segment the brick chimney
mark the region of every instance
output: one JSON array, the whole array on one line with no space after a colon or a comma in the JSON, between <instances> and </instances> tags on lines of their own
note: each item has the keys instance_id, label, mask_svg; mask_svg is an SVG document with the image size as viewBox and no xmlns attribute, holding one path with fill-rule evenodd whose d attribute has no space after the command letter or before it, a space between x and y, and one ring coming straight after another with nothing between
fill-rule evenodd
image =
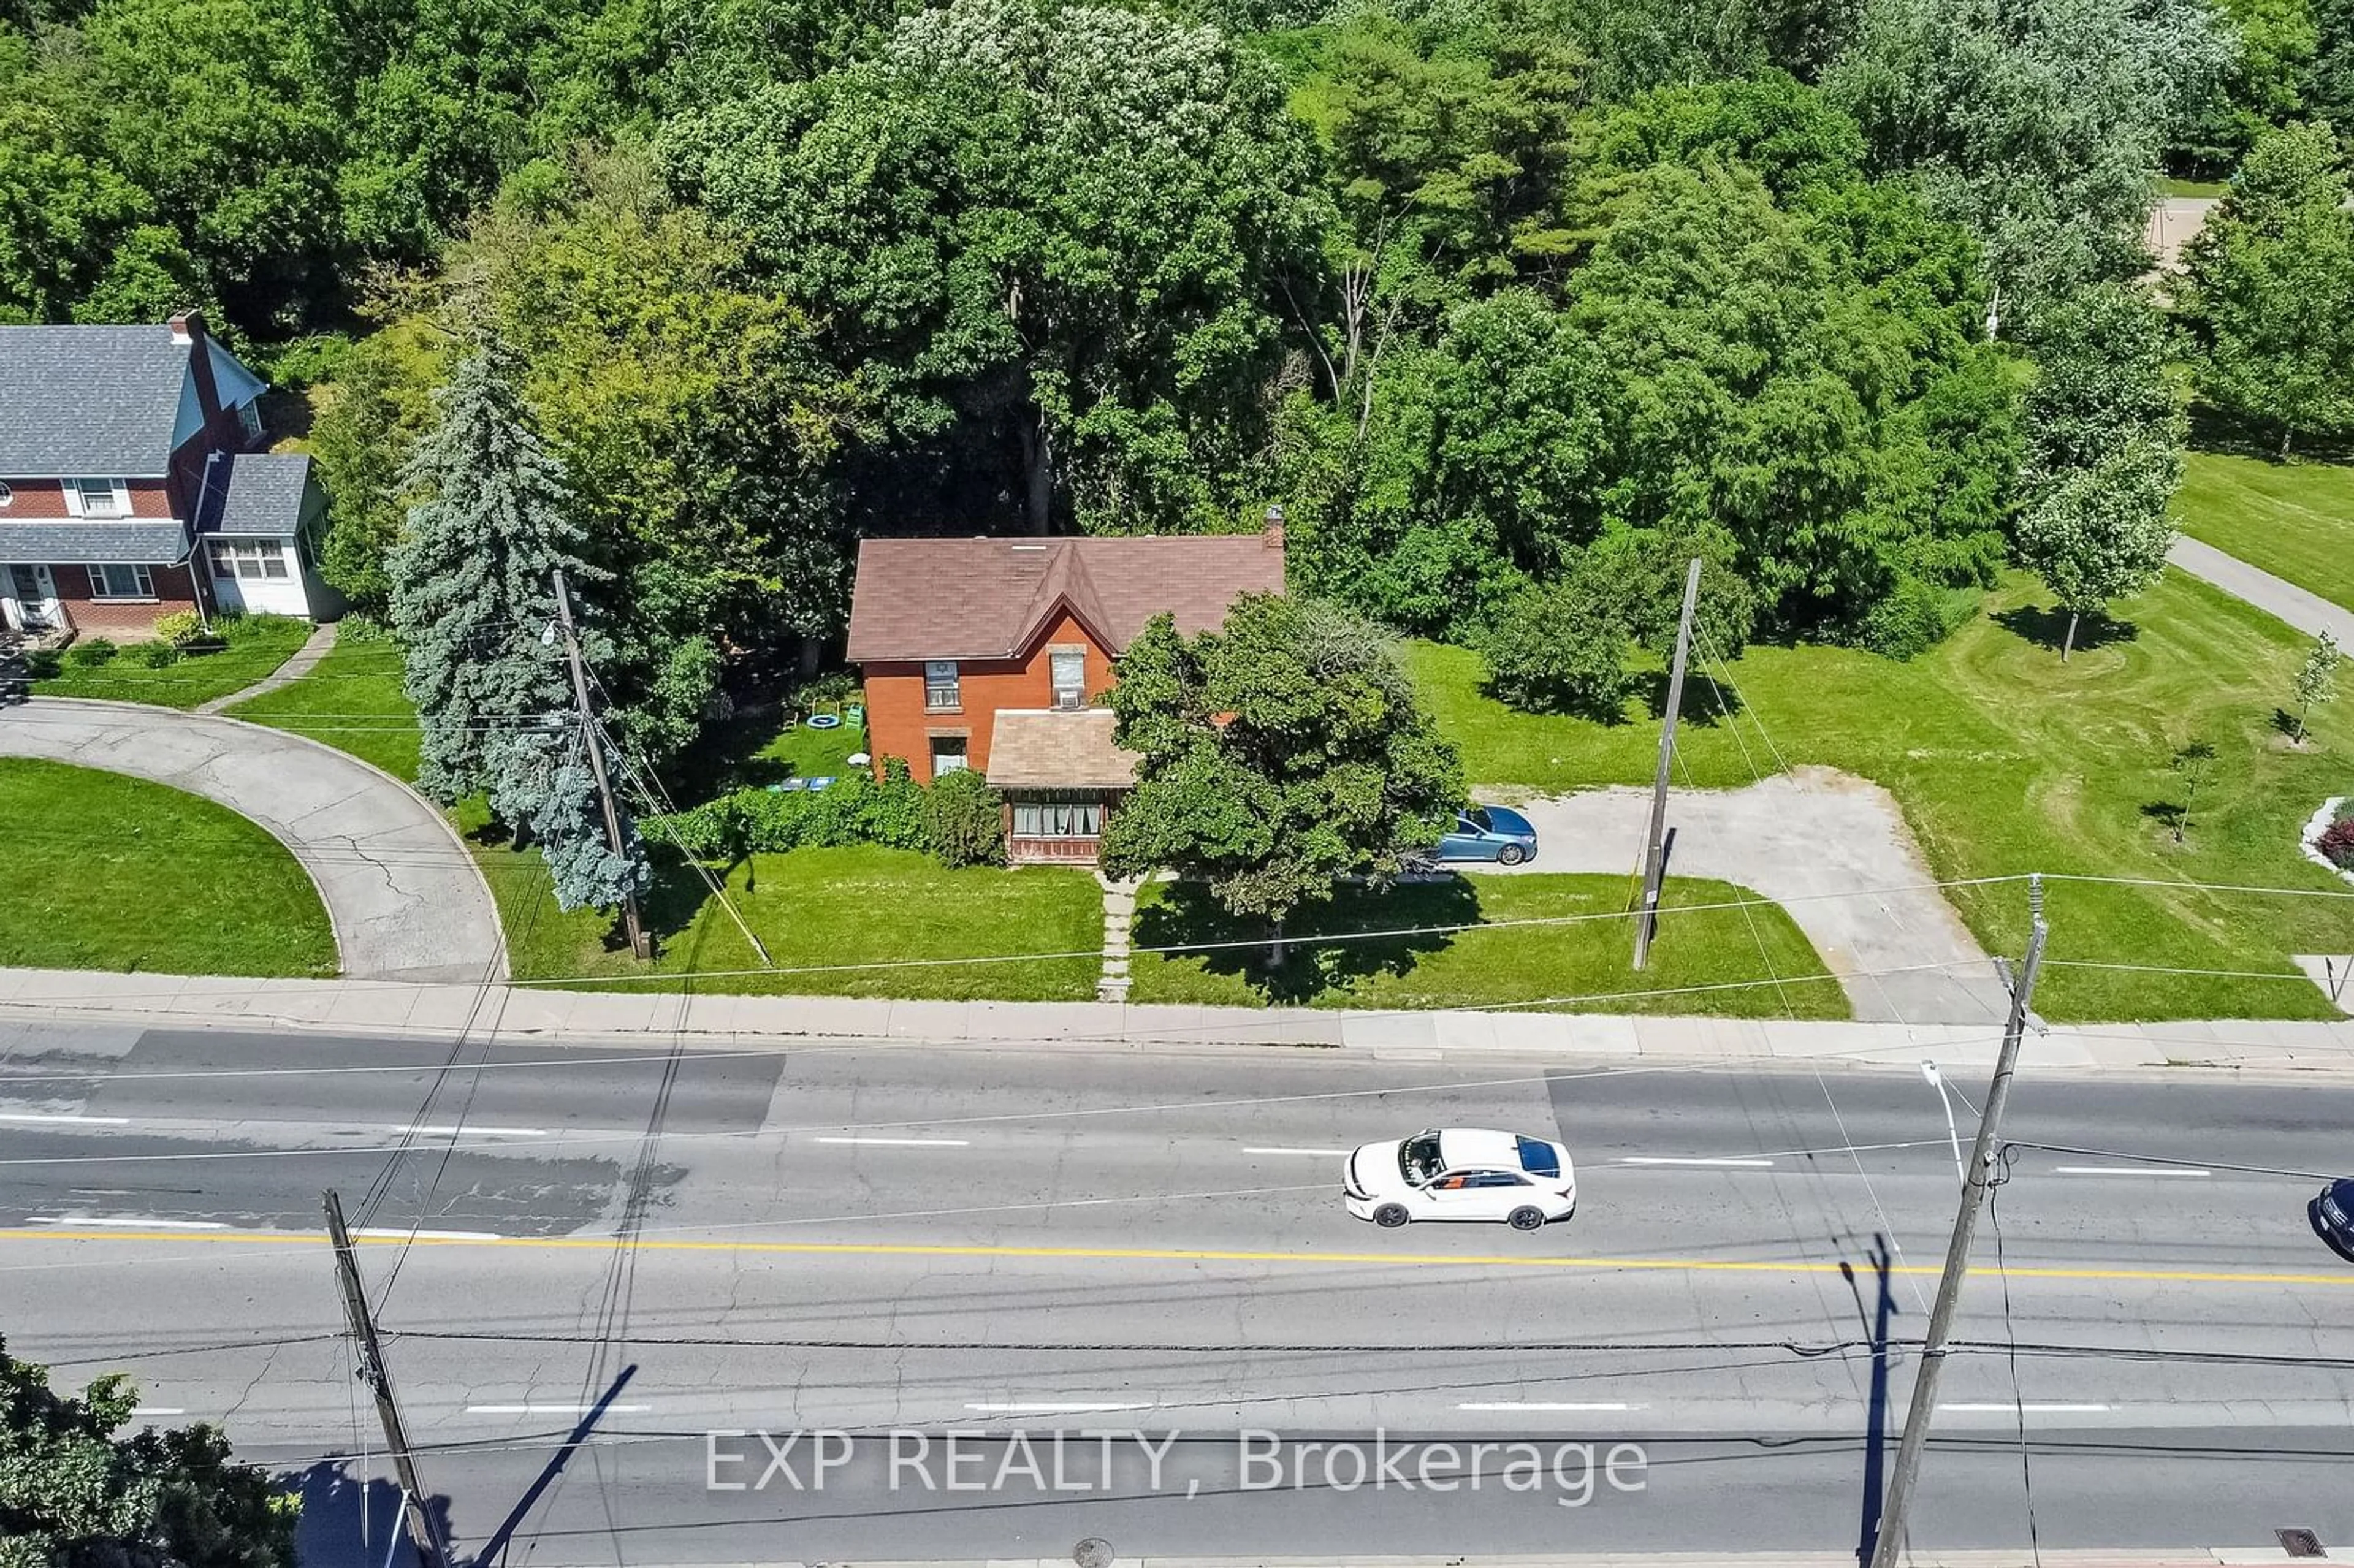
<instances>
[{"instance_id":1,"label":"brick chimney","mask_svg":"<svg viewBox=\"0 0 2354 1568\"><path fill-rule=\"evenodd\" d=\"M201 312L192 309L176 313L167 319L175 344L190 349L190 368L201 417L208 429L223 410L208 349L208 336Z\"/></svg>"},{"instance_id":2,"label":"brick chimney","mask_svg":"<svg viewBox=\"0 0 2354 1568\"><path fill-rule=\"evenodd\" d=\"M1280 505L1269 505L1265 515L1263 543L1266 548L1280 552L1285 546L1285 514Z\"/></svg>"}]
</instances>

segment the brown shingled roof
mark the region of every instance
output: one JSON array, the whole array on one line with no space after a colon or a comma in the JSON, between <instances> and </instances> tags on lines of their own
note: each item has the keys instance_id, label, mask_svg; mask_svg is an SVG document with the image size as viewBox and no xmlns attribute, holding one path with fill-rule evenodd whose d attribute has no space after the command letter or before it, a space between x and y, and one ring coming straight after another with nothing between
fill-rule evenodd
<instances>
[{"instance_id":1,"label":"brown shingled roof","mask_svg":"<svg viewBox=\"0 0 2354 1568\"><path fill-rule=\"evenodd\" d=\"M995 715L986 781L993 788L1129 788L1135 784L1138 756L1113 744L1117 717L1109 709L1088 708L1074 710L1001 710Z\"/></svg>"},{"instance_id":2,"label":"brown shingled roof","mask_svg":"<svg viewBox=\"0 0 2354 1568\"><path fill-rule=\"evenodd\" d=\"M1007 659L1020 656L1061 607L1066 606L1110 653L1118 654L1158 612L1172 612L1178 630L1187 634L1220 625L1232 600L1246 591L1282 591L1284 554L1279 543L1262 534L1214 535L868 539L861 545L846 652L852 662Z\"/></svg>"}]
</instances>

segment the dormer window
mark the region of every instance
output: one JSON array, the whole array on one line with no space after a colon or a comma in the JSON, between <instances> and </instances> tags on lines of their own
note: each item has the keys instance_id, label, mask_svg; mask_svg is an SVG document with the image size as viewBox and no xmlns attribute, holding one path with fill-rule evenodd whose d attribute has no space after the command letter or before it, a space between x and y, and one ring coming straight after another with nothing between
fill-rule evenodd
<instances>
[{"instance_id":1,"label":"dormer window","mask_svg":"<svg viewBox=\"0 0 2354 1568\"><path fill-rule=\"evenodd\" d=\"M64 499L69 515L88 518L117 518L131 515L129 485L124 480L102 478L74 478L64 482Z\"/></svg>"},{"instance_id":2,"label":"dormer window","mask_svg":"<svg viewBox=\"0 0 2354 1568\"><path fill-rule=\"evenodd\" d=\"M1068 710L1082 707L1085 700L1085 652L1081 649L1055 649L1049 652L1054 705L1055 708Z\"/></svg>"},{"instance_id":3,"label":"dormer window","mask_svg":"<svg viewBox=\"0 0 2354 1568\"><path fill-rule=\"evenodd\" d=\"M263 433L259 397L238 406L236 410L240 427L248 441L259 440Z\"/></svg>"}]
</instances>

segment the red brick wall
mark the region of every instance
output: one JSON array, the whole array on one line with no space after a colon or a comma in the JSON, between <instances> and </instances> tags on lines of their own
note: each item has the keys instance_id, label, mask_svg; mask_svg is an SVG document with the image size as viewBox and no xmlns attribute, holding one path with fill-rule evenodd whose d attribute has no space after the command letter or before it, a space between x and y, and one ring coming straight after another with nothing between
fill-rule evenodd
<instances>
[{"instance_id":1,"label":"red brick wall","mask_svg":"<svg viewBox=\"0 0 2354 1568\"><path fill-rule=\"evenodd\" d=\"M1051 652L1055 647L1083 646L1086 651L1086 691L1091 700L1112 685L1111 659L1076 622L1066 615L1036 641L1026 658L1009 662L960 662L960 708L953 712L927 712L922 662L869 664L864 671L869 749L878 761L893 756L906 759L917 780L930 779L930 736L936 732L966 731L969 767L986 772L993 714L1000 709L1043 709L1053 705Z\"/></svg>"},{"instance_id":2,"label":"red brick wall","mask_svg":"<svg viewBox=\"0 0 2354 1568\"><path fill-rule=\"evenodd\" d=\"M9 480L12 496L8 505L0 508L0 521L29 521L68 518L61 481L58 478ZM132 516L146 518L170 518L181 514L175 514L164 480L129 480ZM90 475L78 477L101 478L121 476Z\"/></svg>"},{"instance_id":3,"label":"red brick wall","mask_svg":"<svg viewBox=\"0 0 2354 1568\"><path fill-rule=\"evenodd\" d=\"M151 636L155 620L164 614L192 608L195 589L185 567L154 567L150 569L157 598L153 600L101 600L90 599L88 569L79 565L58 565L50 567L58 596L70 622L84 636L102 635L111 638Z\"/></svg>"}]
</instances>

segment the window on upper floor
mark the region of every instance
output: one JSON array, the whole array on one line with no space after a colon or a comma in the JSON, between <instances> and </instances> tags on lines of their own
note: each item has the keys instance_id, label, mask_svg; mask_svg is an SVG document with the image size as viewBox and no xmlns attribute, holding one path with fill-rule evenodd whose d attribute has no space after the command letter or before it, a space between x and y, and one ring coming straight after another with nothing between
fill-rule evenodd
<instances>
[{"instance_id":1,"label":"window on upper floor","mask_svg":"<svg viewBox=\"0 0 2354 1568\"><path fill-rule=\"evenodd\" d=\"M960 707L960 687L958 663L953 661L927 661L924 665L925 683L925 706L929 711L955 711Z\"/></svg>"},{"instance_id":2,"label":"window on upper floor","mask_svg":"<svg viewBox=\"0 0 2354 1568\"><path fill-rule=\"evenodd\" d=\"M73 478L64 482L64 499L69 515L90 518L111 518L128 516L132 511L128 482L122 480L107 478Z\"/></svg>"},{"instance_id":3,"label":"window on upper floor","mask_svg":"<svg viewBox=\"0 0 2354 1568\"><path fill-rule=\"evenodd\" d=\"M1050 662L1054 705L1057 709L1075 709L1083 705L1085 697L1085 652L1077 649L1057 649L1050 652Z\"/></svg>"},{"instance_id":4,"label":"window on upper floor","mask_svg":"<svg viewBox=\"0 0 2354 1568\"><path fill-rule=\"evenodd\" d=\"M257 440L264 433L258 397L238 406L237 412L240 427L248 440Z\"/></svg>"}]
</instances>

